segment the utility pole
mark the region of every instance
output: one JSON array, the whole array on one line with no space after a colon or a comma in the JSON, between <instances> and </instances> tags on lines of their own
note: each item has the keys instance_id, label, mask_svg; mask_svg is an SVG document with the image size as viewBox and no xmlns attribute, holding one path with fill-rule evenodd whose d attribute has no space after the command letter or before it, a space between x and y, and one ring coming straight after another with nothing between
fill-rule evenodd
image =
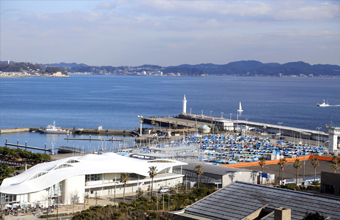
<instances>
[{"instance_id":1,"label":"utility pole","mask_svg":"<svg viewBox=\"0 0 340 220\"><path fill-rule=\"evenodd\" d=\"M317 127L318 133L318 147L320 147L319 141L320 131L321 127Z\"/></svg>"},{"instance_id":2,"label":"utility pole","mask_svg":"<svg viewBox=\"0 0 340 220\"><path fill-rule=\"evenodd\" d=\"M281 131L281 124L282 126L283 122L278 122L279 126L280 124L279 131L279 139L280 141Z\"/></svg>"}]
</instances>

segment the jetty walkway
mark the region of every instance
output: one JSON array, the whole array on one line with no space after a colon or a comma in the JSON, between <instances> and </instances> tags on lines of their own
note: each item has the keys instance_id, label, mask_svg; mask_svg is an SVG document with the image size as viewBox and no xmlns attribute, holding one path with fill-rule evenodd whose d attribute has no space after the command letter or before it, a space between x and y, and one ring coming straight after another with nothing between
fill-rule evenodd
<instances>
[{"instance_id":1,"label":"jetty walkway","mask_svg":"<svg viewBox=\"0 0 340 220\"><path fill-rule=\"evenodd\" d=\"M160 127L167 128L181 128L187 129L191 131L197 131L198 128L203 125L209 125L217 127L222 123L226 122L233 123L234 127L248 130L251 128L256 130L265 134L277 134L283 136L294 137L304 139L324 141L328 141L328 133L318 130L314 130L298 128L291 127L279 125L265 123L255 122L244 120L232 120L224 118L212 117L202 115L184 114L179 114L179 117L152 117L144 118L142 123L149 124L153 124L157 123Z\"/></svg>"},{"instance_id":2,"label":"jetty walkway","mask_svg":"<svg viewBox=\"0 0 340 220\"><path fill-rule=\"evenodd\" d=\"M70 134L91 134L110 135L120 135L135 136L139 134L136 131L132 130L110 129L96 129L78 128L62 128L60 129L67 130L68 130ZM29 132L39 132L40 127L25 127L23 128L14 128L4 129L0 129L0 134L18 133Z\"/></svg>"}]
</instances>

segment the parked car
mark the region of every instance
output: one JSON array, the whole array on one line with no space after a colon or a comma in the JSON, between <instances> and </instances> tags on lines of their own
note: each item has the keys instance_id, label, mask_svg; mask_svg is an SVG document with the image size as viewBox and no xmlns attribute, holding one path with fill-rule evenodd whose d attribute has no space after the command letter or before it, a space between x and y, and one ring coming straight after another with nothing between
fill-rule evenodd
<instances>
[{"instance_id":1,"label":"parked car","mask_svg":"<svg viewBox=\"0 0 340 220\"><path fill-rule=\"evenodd\" d=\"M168 187L164 186L162 186L159 190L160 193L166 193L170 191Z\"/></svg>"}]
</instances>

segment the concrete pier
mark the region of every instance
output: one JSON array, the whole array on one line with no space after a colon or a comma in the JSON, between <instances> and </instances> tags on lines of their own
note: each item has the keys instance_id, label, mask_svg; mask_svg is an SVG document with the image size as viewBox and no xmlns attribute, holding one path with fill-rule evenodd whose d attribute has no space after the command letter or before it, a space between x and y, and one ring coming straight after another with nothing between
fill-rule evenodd
<instances>
[{"instance_id":1,"label":"concrete pier","mask_svg":"<svg viewBox=\"0 0 340 220\"><path fill-rule=\"evenodd\" d=\"M11 128L9 129L0 129L0 134L14 133L29 132L31 131L31 128Z\"/></svg>"},{"instance_id":2,"label":"concrete pier","mask_svg":"<svg viewBox=\"0 0 340 220\"><path fill-rule=\"evenodd\" d=\"M111 135L126 135L128 136L133 135L134 131L132 130L111 129L95 129L79 128L73 129L75 128L62 128L62 129L70 131L70 134L92 134ZM39 132L39 129L41 128L35 127L26 127L24 128L14 128L4 129L0 129L0 134L18 133L29 132Z\"/></svg>"},{"instance_id":3,"label":"concrete pier","mask_svg":"<svg viewBox=\"0 0 340 220\"><path fill-rule=\"evenodd\" d=\"M237 127L241 127L249 129L250 127L258 129L269 134L279 134L283 136L298 137L304 139L326 141L329 139L329 134L322 131L311 130L278 125L240 120L229 120L233 122L235 128ZM229 119L212 117L201 115L184 114L180 114L179 117L156 117L144 118L144 124L152 124L152 120L160 126L164 128L169 127L174 127L180 128L196 129L205 124L209 126L215 126L221 120L227 120Z\"/></svg>"}]
</instances>

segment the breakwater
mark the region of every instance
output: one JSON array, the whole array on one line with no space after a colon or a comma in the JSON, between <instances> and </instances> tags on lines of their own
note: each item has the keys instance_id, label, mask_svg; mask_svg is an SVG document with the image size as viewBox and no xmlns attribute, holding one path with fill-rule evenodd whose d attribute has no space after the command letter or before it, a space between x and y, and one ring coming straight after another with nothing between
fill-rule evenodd
<instances>
[{"instance_id":1,"label":"breakwater","mask_svg":"<svg viewBox=\"0 0 340 220\"><path fill-rule=\"evenodd\" d=\"M111 129L98 129L78 128L61 128L68 131L69 131L70 134L84 134L107 135L123 135L131 136L129 135L135 136L137 133L135 131L131 130ZM20 133L27 132L39 132L39 129L41 128L33 127L26 127L24 128L14 128L4 129L0 129L0 134Z\"/></svg>"},{"instance_id":2,"label":"breakwater","mask_svg":"<svg viewBox=\"0 0 340 220\"><path fill-rule=\"evenodd\" d=\"M282 126L282 124L272 124L266 123L254 122L247 120L232 120L224 118L215 117L211 117L203 115L183 114L179 114L179 117L151 117L143 119L145 124L157 125L161 127L178 128L188 129L188 131L197 131L200 126L205 125L212 127L220 128L223 123L230 123L233 128L231 129L239 131L244 130L248 130L252 129L260 133L269 135L271 134L283 136L294 137L302 139L313 140L327 141L329 137L328 133L326 133L320 130L314 130L298 128L286 126ZM320 129L323 127L319 127Z\"/></svg>"}]
</instances>

